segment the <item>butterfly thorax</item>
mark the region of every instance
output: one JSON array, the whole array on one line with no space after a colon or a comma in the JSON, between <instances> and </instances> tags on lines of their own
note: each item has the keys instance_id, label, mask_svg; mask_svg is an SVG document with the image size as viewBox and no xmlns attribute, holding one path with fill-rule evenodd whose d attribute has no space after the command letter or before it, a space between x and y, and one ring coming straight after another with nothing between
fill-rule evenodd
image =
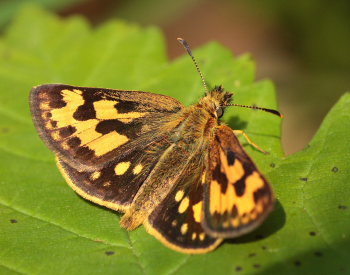
<instances>
[{"instance_id":1,"label":"butterfly thorax","mask_svg":"<svg viewBox=\"0 0 350 275\"><path fill-rule=\"evenodd\" d=\"M188 145L193 145L196 149L198 146L198 140L200 143L203 138L207 139L213 136L216 126L220 125L219 118L223 115L218 113L218 109L222 112L226 105L231 102L232 93L225 92L221 86L209 92L196 104L182 110L179 120L181 122L174 132L173 140L185 142Z\"/></svg>"}]
</instances>

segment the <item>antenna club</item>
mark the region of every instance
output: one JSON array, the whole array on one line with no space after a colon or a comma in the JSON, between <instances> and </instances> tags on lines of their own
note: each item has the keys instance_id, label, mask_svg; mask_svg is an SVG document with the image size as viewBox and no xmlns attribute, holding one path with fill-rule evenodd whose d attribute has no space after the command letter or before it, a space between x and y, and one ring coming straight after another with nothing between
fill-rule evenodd
<instances>
[{"instance_id":1,"label":"antenna club","mask_svg":"<svg viewBox=\"0 0 350 275\"><path fill-rule=\"evenodd\" d=\"M258 110L264 111L275 115L281 117L279 118L283 118L285 116L278 111L273 109L264 108L255 106L251 106L238 104L229 104L224 107L229 106L234 106L248 108Z\"/></svg>"}]
</instances>

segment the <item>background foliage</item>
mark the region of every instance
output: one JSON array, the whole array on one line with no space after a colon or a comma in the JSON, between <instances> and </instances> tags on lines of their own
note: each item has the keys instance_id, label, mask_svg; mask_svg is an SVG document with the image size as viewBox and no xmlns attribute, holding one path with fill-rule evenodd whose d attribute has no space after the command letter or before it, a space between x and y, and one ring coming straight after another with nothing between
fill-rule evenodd
<instances>
[{"instance_id":1,"label":"background foliage","mask_svg":"<svg viewBox=\"0 0 350 275\"><path fill-rule=\"evenodd\" d=\"M53 155L40 141L32 124L28 106L28 95L32 86L47 83L63 83L75 85L144 90L166 94L177 98L187 105L196 101L203 93L202 85L189 57L185 55L169 63L166 56L163 37L157 28L143 28L120 21L110 21L93 30L81 16L62 20L34 6L28 6L21 10L0 41L0 262L0 274L92 274L96 273L111 274L249 274L253 273L280 274L331 274L350 272L349 258L350 254L350 187L348 183L350 158L345 152L349 151L348 132L350 128L350 95L345 93L328 115L307 149L285 158L280 143L280 119L269 114L231 108L225 115L225 120L234 128L245 129L255 142L272 154L266 156L246 146L247 150L272 183L278 200L275 210L264 224L257 231L238 239L228 241L212 253L201 255L186 255L171 251L145 232L143 226L131 233L119 228L120 215L81 199L66 184L56 168ZM255 66L249 55L235 56L215 41L194 51L209 85L223 84L226 89L235 92L235 102L272 108L277 108L273 84L268 81L255 82Z\"/></svg>"}]
</instances>

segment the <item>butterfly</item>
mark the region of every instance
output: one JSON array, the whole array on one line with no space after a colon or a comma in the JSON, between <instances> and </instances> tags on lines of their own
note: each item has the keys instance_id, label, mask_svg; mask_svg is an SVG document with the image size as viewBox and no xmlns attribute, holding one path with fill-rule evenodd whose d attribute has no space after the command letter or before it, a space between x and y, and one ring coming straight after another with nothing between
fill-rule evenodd
<instances>
[{"instance_id":1,"label":"butterfly","mask_svg":"<svg viewBox=\"0 0 350 275\"><path fill-rule=\"evenodd\" d=\"M173 250L185 253L205 253L214 249L225 239L237 237L252 231L262 223L273 208L275 198L270 185L240 144L235 134L240 133L246 136L248 141L259 150L264 151L252 142L243 131L232 129L220 121L227 106L241 106L265 111L281 116L278 111L252 106L232 104L232 93L226 91L220 86L208 91L205 81L187 42L178 38L193 60L204 84L206 94L198 103L186 107L172 97L140 91L130 91L71 86L62 84L50 84L33 87L30 97L30 105L34 123L40 136L49 148L55 153L57 164L64 178L74 191L84 198L102 206L124 213L119 225L128 230L133 230L143 224L148 232Z\"/></svg>"}]
</instances>

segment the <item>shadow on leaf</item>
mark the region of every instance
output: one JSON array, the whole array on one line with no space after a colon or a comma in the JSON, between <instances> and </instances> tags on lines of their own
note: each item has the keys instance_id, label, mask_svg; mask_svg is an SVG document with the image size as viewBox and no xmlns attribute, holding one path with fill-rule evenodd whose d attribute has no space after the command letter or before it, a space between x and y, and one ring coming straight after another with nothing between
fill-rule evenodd
<instances>
[{"instance_id":1,"label":"shadow on leaf","mask_svg":"<svg viewBox=\"0 0 350 275\"><path fill-rule=\"evenodd\" d=\"M275 206L274 210L269 216L266 220L259 228L248 234L238 238L234 239L230 239L225 241L227 243L240 243L238 244L246 243L255 242L253 241L264 239L270 236L280 230L284 225L286 221L286 215L281 203L277 200L275 204Z\"/></svg>"},{"instance_id":2,"label":"shadow on leaf","mask_svg":"<svg viewBox=\"0 0 350 275\"><path fill-rule=\"evenodd\" d=\"M247 122L242 120L237 116L232 116L227 119L226 120L227 124L233 129L238 130L242 130L246 129L248 123Z\"/></svg>"}]
</instances>

